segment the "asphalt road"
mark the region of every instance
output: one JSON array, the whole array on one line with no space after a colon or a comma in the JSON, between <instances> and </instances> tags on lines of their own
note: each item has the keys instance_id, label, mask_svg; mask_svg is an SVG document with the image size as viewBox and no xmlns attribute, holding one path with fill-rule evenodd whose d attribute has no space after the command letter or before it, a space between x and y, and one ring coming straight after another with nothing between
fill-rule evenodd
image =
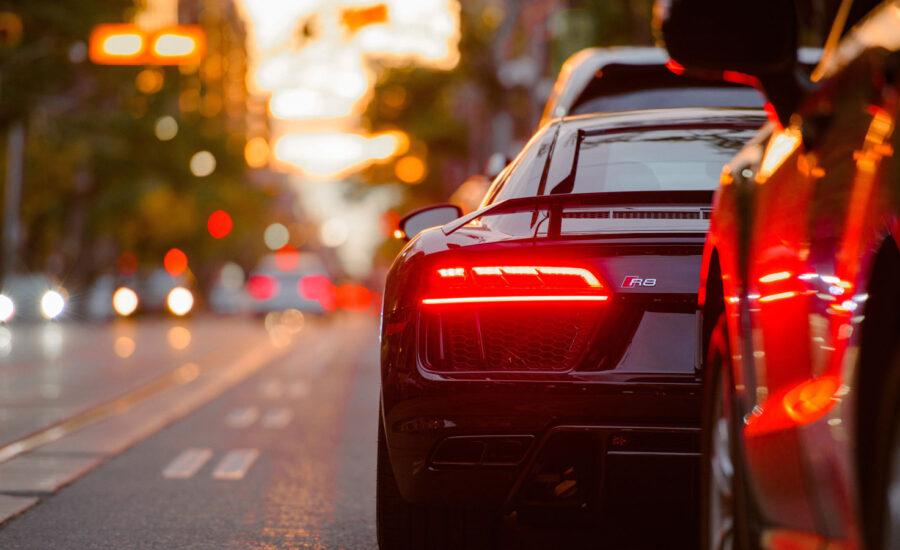
<instances>
[{"instance_id":1,"label":"asphalt road","mask_svg":"<svg viewBox=\"0 0 900 550\"><path fill-rule=\"evenodd\" d=\"M378 374L377 318L364 315L341 315L326 319L272 319L200 318L186 321L152 320L104 324L27 325L11 327L4 359L0 359L0 549L231 548L283 549L306 548L376 549L374 501ZM562 524L520 525L514 516L504 519L503 548L691 548L690 501L657 501L651 490L632 495L609 520L587 527Z\"/></svg>"}]
</instances>

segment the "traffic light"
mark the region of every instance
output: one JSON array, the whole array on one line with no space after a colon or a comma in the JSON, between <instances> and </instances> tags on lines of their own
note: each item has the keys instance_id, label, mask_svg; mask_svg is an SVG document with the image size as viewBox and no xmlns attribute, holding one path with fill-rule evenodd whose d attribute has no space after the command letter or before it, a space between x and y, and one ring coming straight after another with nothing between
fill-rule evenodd
<instances>
[{"instance_id":1,"label":"traffic light","mask_svg":"<svg viewBox=\"0 0 900 550\"><path fill-rule=\"evenodd\" d=\"M206 46L205 33L201 27L194 25L177 25L149 32L134 24L102 24L94 27L91 33L89 44L89 55L92 62L105 65L186 65L197 64L202 60Z\"/></svg>"}]
</instances>

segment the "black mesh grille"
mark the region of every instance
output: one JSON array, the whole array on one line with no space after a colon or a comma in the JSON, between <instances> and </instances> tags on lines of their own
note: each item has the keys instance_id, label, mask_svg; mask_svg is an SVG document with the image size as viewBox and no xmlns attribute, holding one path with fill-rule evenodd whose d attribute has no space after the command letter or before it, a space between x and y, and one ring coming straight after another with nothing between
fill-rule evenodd
<instances>
[{"instance_id":1,"label":"black mesh grille","mask_svg":"<svg viewBox=\"0 0 900 550\"><path fill-rule=\"evenodd\" d=\"M618 219L701 219L701 211L657 211L613 211L613 218Z\"/></svg>"},{"instance_id":2,"label":"black mesh grille","mask_svg":"<svg viewBox=\"0 0 900 550\"><path fill-rule=\"evenodd\" d=\"M427 347L427 361L432 369L444 371L516 371L561 372L575 368L586 350L600 312L597 305L535 305L498 306L483 308L478 311L430 311L426 313L425 324Z\"/></svg>"}]
</instances>

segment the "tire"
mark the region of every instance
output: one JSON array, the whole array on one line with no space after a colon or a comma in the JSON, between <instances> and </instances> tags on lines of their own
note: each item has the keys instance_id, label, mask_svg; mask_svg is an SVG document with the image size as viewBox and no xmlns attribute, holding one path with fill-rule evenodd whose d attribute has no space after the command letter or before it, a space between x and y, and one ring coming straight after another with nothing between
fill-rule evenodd
<instances>
[{"instance_id":1,"label":"tire","mask_svg":"<svg viewBox=\"0 0 900 550\"><path fill-rule=\"evenodd\" d=\"M701 548L708 550L756 550L759 546L759 524L750 492L746 483L742 447L740 438L741 414L736 404L732 373L731 354L724 314L720 315L711 336L705 367L704 386L701 476L701 494L700 532Z\"/></svg>"},{"instance_id":2,"label":"tire","mask_svg":"<svg viewBox=\"0 0 900 550\"><path fill-rule=\"evenodd\" d=\"M873 544L871 548L885 550L900 548L900 351L898 351L890 365L887 388L884 398L878 425L887 428L884 433L887 437L880 438L884 443L882 452L876 462L876 467L883 475L885 482L881 485L882 489L878 497L877 510L882 510L880 525L875 525L876 532L880 532L880 546Z\"/></svg>"},{"instance_id":3,"label":"tire","mask_svg":"<svg viewBox=\"0 0 900 550\"><path fill-rule=\"evenodd\" d=\"M376 523L378 546L382 550L444 549L448 550L467 549L497 549L500 523L499 515L490 511L480 509L408 503L401 495L390 462L382 423L379 416L376 483Z\"/></svg>"}]
</instances>

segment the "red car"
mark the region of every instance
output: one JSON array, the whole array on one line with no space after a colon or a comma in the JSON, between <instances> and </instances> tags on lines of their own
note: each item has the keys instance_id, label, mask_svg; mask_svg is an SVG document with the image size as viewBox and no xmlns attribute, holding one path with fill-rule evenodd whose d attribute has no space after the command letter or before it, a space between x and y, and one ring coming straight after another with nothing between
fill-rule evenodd
<instances>
[{"instance_id":1,"label":"red car","mask_svg":"<svg viewBox=\"0 0 900 550\"><path fill-rule=\"evenodd\" d=\"M867 6L843 2L819 67L805 79L795 69L797 11L792 2L772 1L716 3L703 0L673 0L659 10L663 35L672 58L689 70L718 71L723 78L756 80L771 102L771 121L724 168L716 197L702 266L699 302L702 311L705 379L703 477L705 540L709 548L900 548L900 216L900 175L896 158L900 60L900 1L885 2L865 14Z\"/></svg>"}]
</instances>

